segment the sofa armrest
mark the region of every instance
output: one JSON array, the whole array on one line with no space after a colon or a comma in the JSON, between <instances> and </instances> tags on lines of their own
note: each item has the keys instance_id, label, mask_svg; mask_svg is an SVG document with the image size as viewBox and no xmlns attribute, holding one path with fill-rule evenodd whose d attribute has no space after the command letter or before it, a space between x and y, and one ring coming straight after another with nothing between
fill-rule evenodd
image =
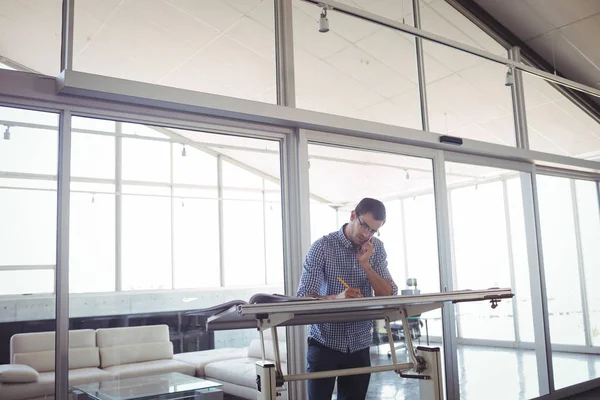
<instances>
[{"instance_id":1,"label":"sofa armrest","mask_svg":"<svg viewBox=\"0 0 600 400\"><path fill-rule=\"evenodd\" d=\"M5 364L0 366L0 383L26 383L35 382L39 379L39 375L38 371L27 365L15 364Z\"/></svg>"}]
</instances>

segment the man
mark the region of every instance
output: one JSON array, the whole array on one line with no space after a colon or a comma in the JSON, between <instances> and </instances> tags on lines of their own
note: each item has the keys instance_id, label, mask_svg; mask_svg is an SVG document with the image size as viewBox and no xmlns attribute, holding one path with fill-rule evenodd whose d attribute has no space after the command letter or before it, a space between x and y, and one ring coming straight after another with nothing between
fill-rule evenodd
<instances>
[{"instance_id":1,"label":"man","mask_svg":"<svg viewBox=\"0 0 600 400\"><path fill-rule=\"evenodd\" d=\"M385 222L386 216L385 205L381 202L371 198L363 198L351 213L349 223L344 224L340 230L329 234L315 241L306 255L297 295L326 299L338 299L377 296L397 295L398 289L387 268L387 256L382 242L374 236ZM370 366L370 353L369 348L372 341L372 321L367 321L346 323L328 323L311 325L309 329L307 359L307 372L312 372ZM338 377L337 399L365 399L371 374ZM331 399L336 377L308 380L308 395L310 400Z\"/></svg>"}]
</instances>

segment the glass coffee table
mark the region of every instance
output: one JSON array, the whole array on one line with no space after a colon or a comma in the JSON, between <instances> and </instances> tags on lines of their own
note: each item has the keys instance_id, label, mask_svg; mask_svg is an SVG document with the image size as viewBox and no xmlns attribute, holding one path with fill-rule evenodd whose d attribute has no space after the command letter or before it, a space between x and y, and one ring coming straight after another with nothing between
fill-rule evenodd
<instances>
[{"instance_id":1,"label":"glass coffee table","mask_svg":"<svg viewBox=\"0 0 600 400\"><path fill-rule=\"evenodd\" d=\"M164 373L166 374L153 375L131 378L119 379L80 385L75 385L73 388L74 399L115 400L184 399L188 396L192 400L196 393L204 393L208 394L212 393L215 397L211 396L208 398L222 398L222 394L220 390L222 384L178 373Z\"/></svg>"}]
</instances>

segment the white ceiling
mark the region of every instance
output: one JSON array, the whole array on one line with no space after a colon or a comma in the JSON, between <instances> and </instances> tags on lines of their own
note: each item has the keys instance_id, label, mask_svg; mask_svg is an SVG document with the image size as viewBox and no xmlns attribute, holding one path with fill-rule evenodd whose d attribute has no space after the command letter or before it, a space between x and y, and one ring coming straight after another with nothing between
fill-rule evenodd
<instances>
[{"instance_id":1,"label":"white ceiling","mask_svg":"<svg viewBox=\"0 0 600 400\"><path fill-rule=\"evenodd\" d=\"M600 36L600 0L513 0L496 1L484 0L473 0L486 11L559 71L574 80L600 89L600 48L597 41Z\"/></svg>"},{"instance_id":2,"label":"white ceiling","mask_svg":"<svg viewBox=\"0 0 600 400\"><path fill-rule=\"evenodd\" d=\"M275 103L275 80L273 2L268 0L77 0L75 4L74 69L87 72L267 102ZM297 104L303 108L420 129L420 123L414 41L410 36L332 11L329 15L331 31L325 34L318 33L317 24L320 10L311 3L293 0L293 24L294 30ZM425 42L424 49L431 131L508 145L515 145L510 89L504 86L505 67L440 45ZM55 75L59 72L61 0L1 0L0 5L0 56L45 74ZM533 149L572 156L593 157L600 155L600 126L543 81L526 75L526 92L530 141ZM422 29L500 55L506 55L506 50L442 0L422 0L421 5ZM526 33L531 43L545 43L559 25L564 38L574 38L600 27L597 16L580 19L600 8L600 0L577 0L574 7L565 7L565 15L549 17L545 14L546 28L534 20ZM342 0L346 4L411 24L410 0ZM543 15L541 0L526 0L527 6L515 0L520 5L506 17L516 18L519 10L530 7ZM581 47L579 52L593 57L598 48ZM482 7L502 2L480 0ZM315 168L326 160L312 160Z\"/></svg>"}]
</instances>

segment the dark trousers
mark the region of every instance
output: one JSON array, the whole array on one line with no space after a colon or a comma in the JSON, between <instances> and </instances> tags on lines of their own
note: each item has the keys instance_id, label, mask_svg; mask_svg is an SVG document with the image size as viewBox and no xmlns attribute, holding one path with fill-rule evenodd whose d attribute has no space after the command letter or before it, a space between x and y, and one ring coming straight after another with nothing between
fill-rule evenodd
<instances>
[{"instance_id":1,"label":"dark trousers","mask_svg":"<svg viewBox=\"0 0 600 400\"><path fill-rule=\"evenodd\" d=\"M347 368L366 367L371 365L370 356L370 351L368 347L353 353L343 353L327 347L309 338L307 356L307 372L316 372ZM337 377L337 400L365 400L370 378L370 374L363 374L361 375L354 375ZM307 380L307 386L308 396L309 400L331 400L336 378L332 378L326 378Z\"/></svg>"}]
</instances>

